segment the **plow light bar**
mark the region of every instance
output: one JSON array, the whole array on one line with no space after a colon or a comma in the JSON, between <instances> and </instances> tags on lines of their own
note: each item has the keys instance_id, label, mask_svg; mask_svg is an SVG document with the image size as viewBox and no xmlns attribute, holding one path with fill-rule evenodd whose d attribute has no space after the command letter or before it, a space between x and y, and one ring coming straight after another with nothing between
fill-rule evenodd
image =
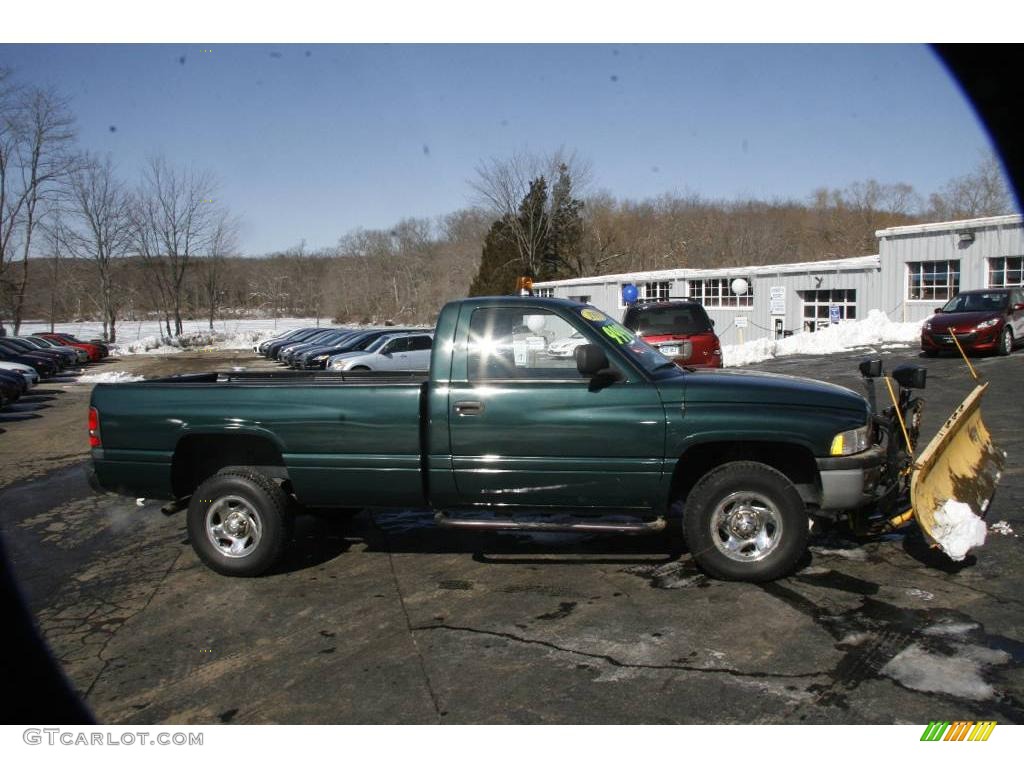
<instances>
[{"instance_id":1,"label":"plow light bar","mask_svg":"<svg viewBox=\"0 0 1024 768\"><path fill-rule=\"evenodd\" d=\"M922 389L926 388L926 383L927 369L918 366L907 365L898 367L894 370L892 376L901 387L908 389Z\"/></svg>"},{"instance_id":2,"label":"plow light bar","mask_svg":"<svg viewBox=\"0 0 1024 768\"><path fill-rule=\"evenodd\" d=\"M872 360L865 360L859 364L859 370L863 378L877 378L883 376L883 364L881 359L874 359Z\"/></svg>"}]
</instances>

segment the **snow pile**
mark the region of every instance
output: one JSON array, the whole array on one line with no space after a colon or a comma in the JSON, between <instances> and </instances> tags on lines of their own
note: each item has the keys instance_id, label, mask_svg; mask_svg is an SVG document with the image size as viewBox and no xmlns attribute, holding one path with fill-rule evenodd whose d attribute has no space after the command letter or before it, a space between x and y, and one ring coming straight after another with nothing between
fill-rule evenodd
<instances>
[{"instance_id":1,"label":"snow pile","mask_svg":"<svg viewBox=\"0 0 1024 768\"><path fill-rule=\"evenodd\" d=\"M983 520L974 514L969 505L949 498L942 507L935 512L935 527L931 533L936 542L949 557L955 561L962 561L971 547L984 545L987 529Z\"/></svg>"},{"instance_id":2,"label":"snow pile","mask_svg":"<svg viewBox=\"0 0 1024 768\"><path fill-rule=\"evenodd\" d=\"M140 381L144 380L144 376L132 374L124 371L109 371L101 373L91 374L82 376L77 379L78 383L96 384L105 383L127 383Z\"/></svg>"},{"instance_id":3,"label":"snow pile","mask_svg":"<svg viewBox=\"0 0 1024 768\"><path fill-rule=\"evenodd\" d=\"M178 353L186 350L199 351L204 349L217 350L251 350L254 345L265 339L279 335L281 331L267 330L244 330L227 333L209 330L188 332L176 337L170 337L151 335L131 342L114 344L111 349L111 355L118 356L141 354L162 355Z\"/></svg>"},{"instance_id":4,"label":"snow pile","mask_svg":"<svg viewBox=\"0 0 1024 768\"><path fill-rule=\"evenodd\" d=\"M743 366L780 356L800 354L830 354L867 346L884 344L894 346L916 342L920 337L921 322L908 322L904 323L891 321L885 313L873 308L864 320L840 322L815 332L803 332L780 340L758 339L738 345L723 346L723 360L726 367Z\"/></svg>"},{"instance_id":5,"label":"snow pile","mask_svg":"<svg viewBox=\"0 0 1024 768\"><path fill-rule=\"evenodd\" d=\"M1004 536L1008 536L1015 535L1013 530L1009 523L1003 519L991 525L989 530Z\"/></svg>"},{"instance_id":6,"label":"snow pile","mask_svg":"<svg viewBox=\"0 0 1024 768\"><path fill-rule=\"evenodd\" d=\"M919 644L911 644L888 662L880 671L884 675L897 681L906 687L918 691L942 693L960 698L978 701L992 698L995 694L994 688L984 678L984 666L1004 664L1012 658L1006 652L972 645L959 645L952 655L934 653Z\"/></svg>"}]
</instances>

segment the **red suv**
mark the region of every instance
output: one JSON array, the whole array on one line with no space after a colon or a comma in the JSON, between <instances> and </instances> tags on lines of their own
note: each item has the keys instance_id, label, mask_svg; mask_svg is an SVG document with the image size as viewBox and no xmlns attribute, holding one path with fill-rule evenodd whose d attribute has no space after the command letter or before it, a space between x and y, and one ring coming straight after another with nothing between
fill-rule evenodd
<instances>
[{"instance_id":1,"label":"red suv","mask_svg":"<svg viewBox=\"0 0 1024 768\"><path fill-rule=\"evenodd\" d=\"M623 325L638 334L642 339L681 366L716 368L722 367L722 355L720 342L713 329L713 323L700 303L689 301L669 301L633 305L627 308L623 320Z\"/></svg>"},{"instance_id":2,"label":"red suv","mask_svg":"<svg viewBox=\"0 0 1024 768\"><path fill-rule=\"evenodd\" d=\"M925 356L935 356L941 351L957 351L952 338L953 332L965 352L994 352L1007 356L1024 337L1024 289L1016 288L975 290L959 293L944 306L936 311L935 316L925 321L922 327L921 346Z\"/></svg>"}]
</instances>

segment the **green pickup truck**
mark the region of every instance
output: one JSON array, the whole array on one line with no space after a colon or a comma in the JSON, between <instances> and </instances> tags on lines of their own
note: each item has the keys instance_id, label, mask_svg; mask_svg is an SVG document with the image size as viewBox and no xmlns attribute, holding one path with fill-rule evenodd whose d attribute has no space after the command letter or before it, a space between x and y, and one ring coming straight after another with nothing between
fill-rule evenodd
<instances>
[{"instance_id":1,"label":"green pickup truck","mask_svg":"<svg viewBox=\"0 0 1024 768\"><path fill-rule=\"evenodd\" d=\"M199 557L222 575L256 575L273 566L289 540L292 517L298 509L431 507L440 526L482 529L562 530L619 533L680 532L700 567L718 578L757 581L772 580L792 570L807 548L811 515L866 515L901 484L892 424L873 413L867 399L845 388L811 380L760 373L688 370L678 367L617 322L592 307L565 300L510 296L466 299L448 303L439 314L429 373L210 373L94 387L89 418L93 487L133 496L186 501L190 539ZM585 340L568 356L547 349L576 334Z\"/></svg>"}]
</instances>

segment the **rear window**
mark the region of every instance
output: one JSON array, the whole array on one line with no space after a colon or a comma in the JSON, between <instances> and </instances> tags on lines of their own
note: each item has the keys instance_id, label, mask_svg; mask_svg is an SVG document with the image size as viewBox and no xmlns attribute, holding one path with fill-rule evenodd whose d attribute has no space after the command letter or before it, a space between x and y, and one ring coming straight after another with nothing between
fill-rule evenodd
<instances>
[{"instance_id":1,"label":"rear window","mask_svg":"<svg viewBox=\"0 0 1024 768\"><path fill-rule=\"evenodd\" d=\"M711 323L703 307L696 305L680 305L647 308L631 307L627 310L623 324L628 328L642 335L692 334L711 331Z\"/></svg>"}]
</instances>

